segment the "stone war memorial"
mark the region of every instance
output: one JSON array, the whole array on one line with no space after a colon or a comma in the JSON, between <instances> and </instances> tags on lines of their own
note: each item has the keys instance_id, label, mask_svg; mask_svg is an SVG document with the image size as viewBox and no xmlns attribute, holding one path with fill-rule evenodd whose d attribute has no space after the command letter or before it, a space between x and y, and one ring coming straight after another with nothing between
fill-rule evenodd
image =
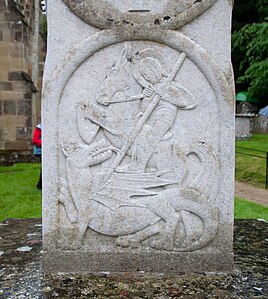
<instances>
[{"instance_id":1,"label":"stone war memorial","mask_svg":"<svg viewBox=\"0 0 268 299\"><path fill-rule=\"evenodd\" d=\"M117 273L141 271L159 273L201 272L230 271L233 266L233 248L234 114L234 88L230 49L232 0L226 0L121 0L56 0L48 2L47 12L48 22L48 51L45 69L42 112L43 132L43 269L49 273L65 272L88 273L110 272Z\"/></svg>"}]
</instances>

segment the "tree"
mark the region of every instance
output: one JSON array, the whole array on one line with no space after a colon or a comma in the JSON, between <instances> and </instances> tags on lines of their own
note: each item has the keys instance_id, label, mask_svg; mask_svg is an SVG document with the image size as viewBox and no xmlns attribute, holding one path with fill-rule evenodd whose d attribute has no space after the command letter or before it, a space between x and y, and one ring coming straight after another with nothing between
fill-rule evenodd
<instances>
[{"instance_id":1,"label":"tree","mask_svg":"<svg viewBox=\"0 0 268 299\"><path fill-rule=\"evenodd\" d=\"M257 98L262 101L263 104L267 103L268 95L268 16L268 0L263 0L251 1L251 0L246 3L238 2L237 7L234 7L234 23L233 28L234 32L232 38L233 43L232 46L232 56L236 81L237 85L237 90L248 90L251 96ZM245 16L251 16L248 18ZM250 20L253 23L249 23ZM245 23L247 20L248 24Z\"/></svg>"}]
</instances>

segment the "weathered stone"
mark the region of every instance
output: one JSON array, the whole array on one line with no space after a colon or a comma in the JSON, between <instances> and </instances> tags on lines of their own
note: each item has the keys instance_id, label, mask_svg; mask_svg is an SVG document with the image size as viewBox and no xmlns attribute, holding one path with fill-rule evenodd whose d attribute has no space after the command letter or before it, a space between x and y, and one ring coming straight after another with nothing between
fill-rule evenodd
<instances>
[{"instance_id":1,"label":"weathered stone","mask_svg":"<svg viewBox=\"0 0 268 299\"><path fill-rule=\"evenodd\" d=\"M0 71L0 81L7 81L8 79L8 77L7 72L4 72Z\"/></svg>"},{"instance_id":2,"label":"weathered stone","mask_svg":"<svg viewBox=\"0 0 268 299\"><path fill-rule=\"evenodd\" d=\"M3 116L4 121L5 119L5 124L6 126L14 129L14 132L16 127L24 127L25 125L25 115L21 116L20 115L12 116L14 115L10 115L6 116Z\"/></svg>"},{"instance_id":3,"label":"weathered stone","mask_svg":"<svg viewBox=\"0 0 268 299\"><path fill-rule=\"evenodd\" d=\"M22 58L20 57L13 57L11 61L11 71L19 71L24 70L23 65L24 67L24 63Z\"/></svg>"},{"instance_id":4,"label":"weathered stone","mask_svg":"<svg viewBox=\"0 0 268 299\"><path fill-rule=\"evenodd\" d=\"M0 44L0 56L3 56L4 57L8 55L8 48L9 50L8 45L8 43L4 43L4 42ZM2 66L1 69L2 71Z\"/></svg>"},{"instance_id":5,"label":"weathered stone","mask_svg":"<svg viewBox=\"0 0 268 299\"><path fill-rule=\"evenodd\" d=\"M22 75L25 81L26 80L28 82L33 83L33 81L31 77L28 73L24 72L22 72Z\"/></svg>"},{"instance_id":6,"label":"weathered stone","mask_svg":"<svg viewBox=\"0 0 268 299\"><path fill-rule=\"evenodd\" d=\"M5 18L5 20L10 21L19 21L20 19L19 15L17 14L15 10L8 10L10 11L6 11L4 14Z\"/></svg>"},{"instance_id":7,"label":"weathered stone","mask_svg":"<svg viewBox=\"0 0 268 299\"><path fill-rule=\"evenodd\" d=\"M31 128L25 127L23 128L17 128L16 131L16 139L20 141L23 140L30 140L31 138L32 132Z\"/></svg>"},{"instance_id":8,"label":"weathered stone","mask_svg":"<svg viewBox=\"0 0 268 299\"><path fill-rule=\"evenodd\" d=\"M29 91L29 92L24 93L24 99L32 99L32 92Z\"/></svg>"},{"instance_id":9,"label":"weathered stone","mask_svg":"<svg viewBox=\"0 0 268 299\"><path fill-rule=\"evenodd\" d=\"M12 90L13 86L11 82L0 82L0 90Z\"/></svg>"},{"instance_id":10,"label":"weathered stone","mask_svg":"<svg viewBox=\"0 0 268 299\"><path fill-rule=\"evenodd\" d=\"M22 72L9 72L8 77L9 81L20 81L24 80L24 78L22 74Z\"/></svg>"},{"instance_id":11,"label":"weathered stone","mask_svg":"<svg viewBox=\"0 0 268 299\"><path fill-rule=\"evenodd\" d=\"M26 127L31 128L33 125L32 121L32 117L31 116L27 116L26 118L26 122L25 123ZM30 138L31 140L31 135L29 136Z\"/></svg>"},{"instance_id":12,"label":"weathered stone","mask_svg":"<svg viewBox=\"0 0 268 299\"><path fill-rule=\"evenodd\" d=\"M4 150L5 148L5 146L6 142L4 141L0 141L0 150Z\"/></svg>"},{"instance_id":13,"label":"weathered stone","mask_svg":"<svg viewBox=\"0 0 268 299\"><path fill-rule=\"evenodd\" d=\"M256 115L241 114L237 114L235 120L235 136L237 139L241 139L250 138L252 135L253 123L253 119L255 116Z\"/></svg>"},{"instance_id":14,"label":"weathered stone","mask_svg":"<svg viewBox=\"0 0 268 299\"><path fill-rule=\"evenodd\" d=\"M31 115L32 106L31 104L31 100L19 100L21 101L17 101L17 115L24 115L26 116Z\"/></svg>"},{"instance_id":15,"label":"weathered stone","mask_svg":"<svg viewBox=\"0 0 268 299\"><path fill-rule=\"evenodd\" d=\"M9 46L9 55L12 57L22 57L23 55L23 44L21 43L10 43Z\"/></svg>"},{"instance_id":16,"label":"weathered stone","mask_svg":"<svg viewBox=\"0 0 268 299\"><path fill-rule=\"evenodd\" d=\"M11 140L10 139L10 132L9 128L1 127L0 130L0 140L5 141Z\"/></svg>"},{"instance_id":17,"label":"weathered stone","mask_svg":"<svg viewBox=\"0 0 268 299\"><path fill-rule=\"evenodd\" d=\"M1 56L0 55L0 59L1 71L9 71L10 69L10 64L11 66L10 59L9 57Z\"/></svg>"},{"instance_id":18,"label":"weathered stone","mask_svg":"<svg viewBox=\"0 0 268 299\"><path fill-rule=\"evenodd\" d=\"M16 101L9 100L5 100L4 103L4 110L3 110L5 115L16 115Z\"/></svg>"},{"instance_id":19,"label":"weathered stone","mask_svg":"<svg viewBox=\"0 0 268 299\"><path fill-rule=\"evenodd\" d=\"M23 92L19 91L15 91L11 90L13 91L0 91L0 97L1 99L10 100L18 100L23 99Z\"/></svg>"},{"instance_id":20,"label":"weathered stone","mask_svg":"<svg viewBox=\"0 0 268 299\"><path fill-rule=\"evenodd\" d=\"M233 225L234 113L233 81L230 57L230 22L232 5L229 0L204 0L200 2L168 0L159 2L151 1L117 1L84 0L80 2L69 0L64 1L71 11L67 10L62 1L57 0L49 4L48 15L50 35L48 54L46 64L43 109L44 141L43 145L44 167L44 264L45 271L76 272L133 272L137 270L158 272L227 271L231 269L233 261L232 247ZM66 32L66 28L70 28L67 38L62 39Z\"/></svg>"},{"instance_id":21,"label":"weathered stone","mask_svg":"<svg viewBox=\"0 0 268 299\"><path fill-rule=\"evenodd\" d=\"M38 92L38 90L36 86L34 85L36 84L31 83L30 86L31 91L34 93Z\"/></svg>"},{"instance_id":22,"label":"weathered stone","mask_svg":"<svg viewBox=\"0 0 268 299\"><path fill-rule=\"evenodd\" d=\"M18 104L18 115L16 115L16 106L14 101L27 100L32 100L32 92L37 92L36 86L40 84L38 76L40 67L39 62L43 62L44 58L43 47L44 40L42 35L42 14L38 4L36 6L32 0L19 0L17 1L1 1L0 4L0 64L0 100L5 101L5 107L2 101L0 125L5 127L9 127L12 137L12 141L16 139L16 128L35 126L38 118L40 118L40 107L41 93L35 94L33 109L30 102L22 102ZM31 137L30 134L27 144L31 144ZM14 102L6 102L10 100Z\"/></svg>"},{"instance_id":23,"label":"weathered stone","mask_svg":"<svg viewBox=\"0 0 268 299\"><path fill-rule=\"evenodd\" d=\"M28 82L26 81L14 81L13 86L14 86L14 90L17 91L25 91L29 89L29 87L30 87Z\"/></svg>"},{"instance_id":24,"label":"weathered stone","mask_svg":"<svg viewBox=\"0 0 268 299\"><path fill-rule=\"evenodd\" d=\"M22 42L22 32L20 31L15 31L15 40L21 42Z\"/></svg>"},{"instance_id":25,"label":"weathered stone","mask_svg":"<svg viewBox=\"0 0 268 299\"><path fill-rule=\"evenodd\" d=\"M5 147L6 150L26 150L27 148L27 142L23 141L8 141L10 142L6 142Z\"/></svg>"},{"instance_id":26,"label":"weathered stone","mask_svg":"<svg viewBox=\"0 0 268 299\"><path fill-rule=\"evenodd\" d=\"M263 115L259 115L255 118L254 127L254 133L267 134L268 134L268 117Z\"/></svg>"}]
</instances>

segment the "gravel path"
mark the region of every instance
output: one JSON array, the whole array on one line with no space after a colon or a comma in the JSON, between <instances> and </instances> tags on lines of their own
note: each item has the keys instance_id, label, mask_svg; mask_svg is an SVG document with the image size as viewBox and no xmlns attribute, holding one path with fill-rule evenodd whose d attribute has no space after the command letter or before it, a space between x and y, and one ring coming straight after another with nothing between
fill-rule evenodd
<instances>
[{"instance_id":1,"label":"gravel path","mask_svg":"<svg viewBox=\"0 0 268 299\"><path fill-rule=\"evenodd\" d=\"M250 200L262 205L267 206L268 206L268 190L255 187L251 185L240 182L235 182L235 196Z\"/></svg>"}]
</instances>

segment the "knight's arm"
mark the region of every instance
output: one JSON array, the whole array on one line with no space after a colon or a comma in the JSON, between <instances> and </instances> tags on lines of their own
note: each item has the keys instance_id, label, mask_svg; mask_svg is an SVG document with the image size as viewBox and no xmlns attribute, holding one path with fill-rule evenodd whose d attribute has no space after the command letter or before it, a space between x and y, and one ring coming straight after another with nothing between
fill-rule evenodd
<instances>
[{"instance_id":1,"label":"knight's arm","mask_svg":"<svg viewBox=\"0 0 268 299\"><path fill-rule=\"evenodd\" d=\"M182 86L178 84L170 84L170 86L168 87L166 95L165 95L161 97L162 100L174 105L178 108L183 110L187 110L194 109L197 105L197 103L195 98L193 94L188 90Z\"/></svg>"},{"instance_id":2,"label":"knight's arm","mask_svg":"<svg viewBox=\"0 0 268 299\"><path fill-rule=\"evenodd\" d=\"M119 98L121 97L110 99L99 99L98 102L103 105L108 105L114 103L119 103L133 101L139 100L144 98L145 96L142 94L138 94L140 95L136 95L131 97L123 97Z\"/></svg>"}]
</instances>

